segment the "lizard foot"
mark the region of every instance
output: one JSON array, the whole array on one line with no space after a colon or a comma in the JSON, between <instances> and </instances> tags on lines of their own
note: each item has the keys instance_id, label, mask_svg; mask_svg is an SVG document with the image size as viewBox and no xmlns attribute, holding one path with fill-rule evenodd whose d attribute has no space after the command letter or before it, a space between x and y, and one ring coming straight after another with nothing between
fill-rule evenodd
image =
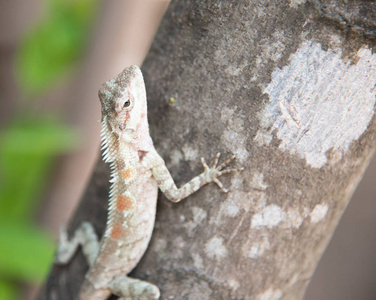
<instances>
[{"instance_id":1,"label":"lizard foot","mask_svg":"<svg viewBox=\"0 0 376 300\"><path fill-rule=\"evenodd\" d=\"M99 250L99 244L97 236L92 225L87 222L83 222L80 227L76 230L72 239L68 240L68 234L65 226L60 227L60 234L58 246L55 261L55 263L60 264L67 264L71 259L80 245L82 246L83 252L87 259L90 266L92 265L96 257Z\"/></svg>"},{"instance_id":2,"label":"lizard foot","mask_svg":"<svg viewBox=\"0 0 376 300\"><path fill-rule=\"evenodd\" d=\"M218 180L218 177L222 175L234 172L236 172L244 170L244 168L231 169L223 170L228 164L236 158L235 155L234 155L227 160L223 163L221 165L217 166L219 160L220 154L218 152L213 163L211 167L208 166L205 161L204 158L201 158L201 162L204 168L204 172L207 182L215 182L222 191L226 193L229 192L229 189L224 188L223 184Z\"/></svg>"},{"instance_id":3,"label":"lizard foot","mask_svg":"<svg viewBox=\"0 0 376 300\"><path fill-rule=\"evenodd\" d=\"M120 296L119 300L157 300L160 296L160 292L157 286L148 282L128 277L122 276L114 279L110 285L110 289L114 294Z\"/></svg>"}]
</instances>

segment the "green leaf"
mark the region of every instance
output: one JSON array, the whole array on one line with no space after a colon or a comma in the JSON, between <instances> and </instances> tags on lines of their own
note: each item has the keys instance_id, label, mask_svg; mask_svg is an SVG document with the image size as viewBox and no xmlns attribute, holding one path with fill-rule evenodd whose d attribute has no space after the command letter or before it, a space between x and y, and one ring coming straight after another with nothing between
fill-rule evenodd
<instances>
[{"instance_id":1,"label":"green leaf","mask_svg":"<svg viewBox=\"0 0 376 300\"><path fill-rule=\"evenodd\" d=\"M22 88L27 95L37 94L49 87L60 77L68 72L82 52L87 40L89 29L96 12L98 0L79 0L75 1L59 0L50 0L46 18L30 30L21 43L16 57L17 65L17 74Z\"/></svg>"},{"instance_id":2,"label":"green leaf","mask_svg":"<svg viewBox=\"0 0 376 300\"><path fill-rule=\"evenodd\" d=\"M34 211L35 202L43 189L52 162L56 155L66 152L74 148L76 145L77 136L72 130L60 124L55 120L51 119L35 119L26 117L14 122L0 133L0 219L3 217L10 217L21 220L29 220Z\"/></svg>"},{"instance_id":3,"label":"green leaf","mask_svg":"<svg viewBox=\"0 0 376 300\"><path fill-rule=\"evenodd\" d=\"M53 258L54 243L52 241L49 237L38 229L29 224L25 224L7 220L5 219L0 219L0 276L10 278L28 280L34 282L41 282L46 275Z\"/></svg>"},{"instance_id":4,"label":"green leaf","mask_svg":"<svg viewBox=\"0 0 376 300\"><path fill-rule=\"evenodd\" d=\"M77 140L77 135L72 129L60 123L57 119L47 117L42 117L37 118L29 117L20 117L12 122L8 127L0 133L0 142L2 146L0 155L18 154L41 155L56 155L73 149Z\"/></svg>"},{"instance_id":5,"label":"green leaf","mask_svg":"<svg viewBox=\"0 0 376 300\"><path fill-rule=\"evenodd\" d=\"M8 282L0 280L0 299L3 300L15 300L18 298L17 295L17 288L12 284Z\"/></svg>"}]
</instances>

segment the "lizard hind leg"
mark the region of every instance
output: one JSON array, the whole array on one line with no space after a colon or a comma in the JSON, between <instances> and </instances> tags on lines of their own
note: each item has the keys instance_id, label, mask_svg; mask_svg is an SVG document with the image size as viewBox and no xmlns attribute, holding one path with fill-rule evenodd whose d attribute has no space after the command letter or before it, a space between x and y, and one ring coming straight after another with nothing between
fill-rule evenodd
<instances>
[{"instance_id":1,"label":"lizard hind leg","mask_svg":"<svg viewBox=\"0 0 376 300\"><path fill-rule=\"evenodd\" d=\"M99 250L99 243L98 238L93 227L91 223L83 222L80 227L76 230L72 239L68 240L68 235L65 228L61 229L59 240L57 252L55 262L58 264L67 264L71 259L80 245L82 246L83 252L88 262L91 267L98 254Z\"/></svg>"},{"instance_id":2,"label":"lizard hind leg","mask_svg":"<svg viewBox=\"0 0 376 300\"><path fill-rule=\"evenodd\" d=\"M125 276L119 276L114 279L110 284L109 289L116 295L120 297L119 300L157 300L160 296L160 292L158 287L148 282L132 278Z\"/></svg>"}]
</instances>

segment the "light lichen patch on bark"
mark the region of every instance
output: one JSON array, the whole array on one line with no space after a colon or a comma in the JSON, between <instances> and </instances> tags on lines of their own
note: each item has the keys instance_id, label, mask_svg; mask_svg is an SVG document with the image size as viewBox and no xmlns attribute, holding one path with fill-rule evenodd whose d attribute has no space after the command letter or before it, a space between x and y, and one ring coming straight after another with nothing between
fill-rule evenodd
<instances>
[{"instance_id":1,"label":"light lichen patch on bark","mask_svg":"<svg viewBox=\"0 0 376 300\"><path fill-rule=\"evenodd\" d=\"M295 228L299 228L302 224L306 215L307 214L300 214L300 212L295 208L296 209L292 208L293 209L288 209L286 215L286 220L285 225L287 228L291 228L291 227Z\"/></svg>"},{"instance_id":2,"label":"light lichen patch on bark","mask_svg":"<svg viewBox=\"0 0 376 300\"><path fill-rule=\"evenodd\" d=\"M215 259L219 259L223 258L227 256L227 250L225 246L224 245L223 239L220 237L214 236L216 237L211 238L205 245L205 254L210 258Z\"/></svg>"},{"instance_id":3,"label":"light lichen patch on bark","mask_svg":"<svg viewBox=\"0 0 376 300\"><path fill-rule=\"evenodd\" d=\"M261 241L252 245L250 249L248 249L248 247L245 249L244 254L248 257L252 259L256 259L264 254L265 251L270 248L270 246L269 239L265 236L266 237L261 237Z\"/></svg>"},{"instance_id":4,"label":"light lichen patch on bark","mask_svg":"<svg viewBox=\"0 0 376 300\"><path fill-rule=\"evenodd\" d=\"M201 256L197 253L193 252L195 253L192 253L193 263L195 267L199 270L204 270L203 260Z\"/></svg>"},{"instance_id":5,"label":"light lichen patch on bark","mask_svg":"<svg viewBox=\"0 0 376 300\"><path fill-rule=\"evenodd\" d=\"M317 205L316 205L310 214L310 219L312 223L316 223L320 221L325 217L327 213L329 208L327 204L319 204Z\"/></svg>"},{"instance_id":6,"label":"light lichen patch on bark","mask_svg":"<svg viewBox=\"0 0 376 300\"><path fill-rule=\"evenodd\" d=\"M311 223L317 223L323 220L327 213L329 208L327 204L325 203L316 205L311 211L308 207L303 207L299 209L298 207L292 207L284 210L280 207L274 204L268 205L263 207L256 213L252 217L251 228L259 228L264 227L271 228L276 226L280 226L282 228L299 228L302 224L305 219L309 216Z\"/></svg>"},{"instance_id":7,"label":"light lichen patch on bark","mask_svg":"<svg viewBox=\"0 0 376 300\"><path fill-rule=\"evenodd\" d=\"M201 208L196 206L192 206L194 207L191 207L192 215L192 219L183 223L183 227L186 228L188 232L188 236L193 236L194 234L193 232L196 227L200 225L207 216L207 212Z\"/></svg>"},{"instance_id":8,"label":"light lichen patch on bark","mask_svg":"<svg viewBox=\"0 0 376 300\"><path fill-rule=\"evenodd\" d=\"M240 210L239 206L233 201L229 200L225 201L223 201L220 205L220 211L224 216L231 217L236 217L238 214Z\"/></svg>"},{"instance_id":9,"label":"light lichen patch on bark","mask_svg":"<svg viewBox=\"0 0 376 300\"><path fill-rule=\"evenodd\" d=\"M266 291L262 293L257 295L256 298L258 300L278 300L282 297L282 293L281 290L277 289L274 289L270 288L266 290Z\"/></svg>"},{"instance_id":10,"label":"light lichen patch on bark","mask_svg":"<svg viewBox=\"0 0 376 300\"><path fill-rule=\"evenodd\" d=\"M248 159L249 155L248 151L247 151L245 146L246 144L246 139L244 135L230 129L226 129L223 133L221 137L221 140L226 147L234 154L239 162L244 162Z\"/></svg>"},{"instance_id":11,"label":"light lichen patch on bark","mask_svg":"<svg viewBox=\"0 0 376 300\"><path fill-rule=\"evenodd\" d=\"M174 150L173 150L170 157L171 157L171 161L170 165L172 166L179 165L180 163L183 159L183 155L181 151L176 149Z\"/></svg>"},{"instance_id":12,"label":"light lichen patch on bark","mask_svg":"<svg viewBox=\"0 0 376 300\"><path fill-rule=\"evenodd\" d=\"M260 146L269 146L270 142L271 142L273 137L271 133L264 129L259 129L256 134L254 138L253 137L253 141L257 143L259 147Z\"/></svg>"},{"instance_id":13,"label":"light lichen patch on bark","mask_svg":"<svg viewBox=\"0 0 376 300\"><path fill-rule=\"evenodd\" d=\"M374 114L376 89L374 88L376 81L376 57L369 48L361 48L357 53L357 61L353 63L343 61L341 49L323 50L320 44L306 41L300 47L290 58L289 64L281 69L277 68L272 75L272 80L263 92L269 94L270 102L259 116L261 120L261 125L265 128L271 126L270 133L274 131L281 142L278 149L299 155L312 167L319 168L327 163L326 152L331 149L335 150L346 151L353 140L357 140L366 129ZM258 143L263 142L268 145L268 140L258 138Z\"/></svg>"},{"instance_id":14,"label":"light lichen patch on bark","mask_svg":"<svg viewBox=\"0 0 376 300\"><path fill-rule=\"evenodd\" d=\"M198 149L194 149L193 147L188 144L185 144L182 150L184 154L184 159L187 161L195 161L195 162L199 160L199 154Z\"/></svg>"},{"instance_id":15,"label":"light lichen patch on bark","mask_svg":"<svg viewBox=\"0 0 376 300\"><path fill-rule=\"evenodd\" d=\"M266 206L261 212L257 213L252 216L252 221L251 226L252 228L265 227L271 228L276 226L283 220L284 216L282 209L278 206L274 204Z\"/></svg>"},{"instance_id":16,"label":"light lichen patch on bark","mask_svg":"<svg viewBox=\"0 0 376 300\"><path fill-rule=\"evenodd\" d=\"M244 162L249 158L249 153L246 148L247 140L244 134L245 129L244 126L244 121L245 117L239 112L236 112L234 108L226 107L222 109L220 118L222 122L226 128L223 132L221 136L221 140L229 151L234 154L239 162Z\"/></svg>"},{"instance_id":17,"label":"light lichen patch on bark","mask_svg":"<svg viewBox=\"0 0 376 300\"><path fill-rule=\"evenodd\" d=\"M301 5L305 3L308 0L290 0L289 6L293 8L297 8Z\"/></svg>"},{"instance_id":18,"label":"light lichen patch on bark","mask_svg":"<svg viewBox=\"0 0 376 300\"><path fill-rule=\"evenodd\" d=\"M261 190L265 190L268 186L264 181L264 175L262 173L256 172L253 175L251 185L253 188Z\"/></svg>"}]
</instances>

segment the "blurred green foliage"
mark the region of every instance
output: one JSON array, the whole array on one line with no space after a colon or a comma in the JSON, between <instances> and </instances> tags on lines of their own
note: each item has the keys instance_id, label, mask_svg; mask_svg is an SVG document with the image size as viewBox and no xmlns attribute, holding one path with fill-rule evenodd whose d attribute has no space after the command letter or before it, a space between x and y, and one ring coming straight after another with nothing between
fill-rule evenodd
<instances>
[{"instance_id":1,"label":"blurred green foliage","mask_svg":"<svg viewBox=\"0 0 376 300\"><path fill-rule=\"evenodd\" d=\"M16 299L17 295L14 285L8 282L0 281L0 299L8 300L12 299Z\"/></svg>"},{"instance_id":2,"label":"blurred green foliage","mask_svg":"<svg viewBox=\"0 0 376 300\"><path fill-rule=\"evenodd\" d=\"M0 300L12 300L19 299L18 284L27 281L39 284L46 276L53 257L54 243L49 235L34 224L33 219L43 189L48 182L48 178L52 163L58 155L72 150L75 146L78 139L74 131L61 124L57 116L34 114L32 109L44 91L50 88L59 79L72 69L84 48L88 33L98 7L98 0L47 0L47 6L46 17L33 27L20 44L16 58L16 64L17 76L24 101L19 103L23 113L19 112L11 123L0 131Z\"/></svg>"},{"instance_id":3,"label":"blurred green foliage","mask_svg":"<svg viewBox=\"0 0 376 300\"><path fill-rule=\"evenodd\" d=\"M20 84L25 92L34 94L42 91L51 85L58 78L69 70L80 55L83 47L87 41L88 32L97 8L97 1L93 0L47 0L48 8L48 12L46 18L31 30L22 42L17 57L17 66Z\"/></svg>"},{"instance_id":4,"label":"blurred green foliage","mask_svg":"<svg viewBox=\"0 0 376 300\"><path fill-rule=\"evenodd\" d=\"M0 133L0 144L2 145L0 149L0 176L1 180L0 187L0 220L8 219L15 220L19 222L30 222L33 215L35 203L30 199L37 199L44 186L52 160L57 155L72 149L75 140L73 131L61 125L55 119L51 118L38 119L25 117L19 120L16 120Z\"/></svg>"}]
</instances>

